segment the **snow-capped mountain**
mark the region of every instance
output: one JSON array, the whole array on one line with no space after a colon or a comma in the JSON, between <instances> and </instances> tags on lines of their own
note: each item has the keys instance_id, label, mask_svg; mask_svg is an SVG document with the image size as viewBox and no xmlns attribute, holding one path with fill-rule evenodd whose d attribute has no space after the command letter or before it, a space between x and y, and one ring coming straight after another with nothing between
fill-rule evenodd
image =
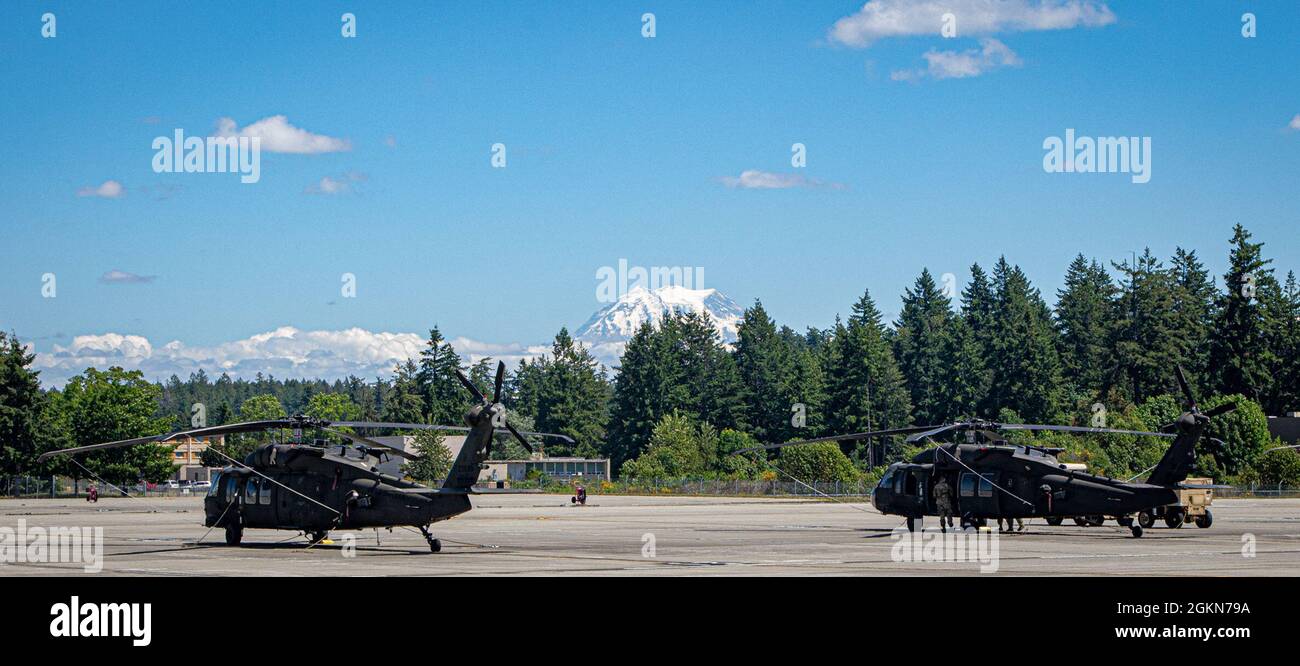
<instances>
[{"instance_id":1,"label":"snow-capped mountain","mask_svg":"<svg viewBox=\"0 0 1300 666\"><path fill-rule=\"evenodd\" d=\"M674 284L651 290L638 286L631 289L616 301L597 311L575 332L575 338L589 347L594 355L609 368L617 365L625 344L646 321L657 324L670 312L681 313L692 311L699 313L707 312L725 343L733 343L737 340L739 324L743 316L743 308L731 299L715 289L691 289Z\"/></svg>"}]
</instances>

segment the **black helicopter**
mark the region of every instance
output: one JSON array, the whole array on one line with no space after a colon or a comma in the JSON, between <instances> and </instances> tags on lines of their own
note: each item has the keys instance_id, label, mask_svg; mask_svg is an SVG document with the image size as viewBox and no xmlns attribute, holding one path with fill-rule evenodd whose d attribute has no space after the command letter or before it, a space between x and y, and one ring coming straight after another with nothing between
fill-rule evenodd
<instances>
[{"instance_id":1,"label":"black helicopter","mask_svg":"<svg viewBox=\"0 0 1300 666\"><path fill-rule=\"evenodd\" d=\"M905 516L909 530L914 530L918 518L938 515L932 488L942 476L954 491L954 514L980 527L989 519L1044 517L1052 524L1059 524L1064 517L1083 517L1087 524L1100 525L1108 515L1140 538L1143 526L1133 518L1157 507L1178 504L1178 490L1194 466L1195 447L1211 418L1236 409L1235 403L1225 403L1202 414L1180 367L1176 369L1178 382L1188 402L1188 411L1158 432L1055 425L1005 424L986 421L968 421L936 426L918 426L834 436L744 449L752 451L819 442L841 442L907 434L906 442L915 443L951 433L964 433L966 441L940 444L916 455L910 463L892 463L871 493L871 504L884 514ZM1001 433L1015 431L1055 431L1073 433L1108 433L1170 438L1174 441L1144 483L1134 483L1083 472L1056 459L1063 449L1009 443Z\"/></svg>"},{"instance_id":2,"label":"black helicopter","mask_svg":"<svg viewBox=\"0 0 1300 666\"><path fill-rule=\"evenodd\" d=\"M497 434L510 433L529 451L533 450L525 436L551 437L573 442L567 435L518 431L505 419L505 407L499 402L505 367L503 361L497 368L494 397L490 402L459 369L456 376L478 402L465 414L466 427L387 422L328 421L301 416L223 425L46 452L39 459L141 444L155 445L185 437L199 437L282 429L292 430L290 443L269 443L250 452L242 463L234 460L215 477L204 501L205 526L224 528L227 545L240 545L245 528L297 530L306 533L314 544L324 539L330 530L408 526L420 529L434 554L441 550L441 542L430 533L428 525L470 511L469 497ZM390 456L412 458L412 453L337 428L457 431L469 433L442 486L434 489L379 472L378 466ZM325 438L303 443L303 432L310 429L339 436L349 442L331 445Z\"/></svg>"}]
</instances>

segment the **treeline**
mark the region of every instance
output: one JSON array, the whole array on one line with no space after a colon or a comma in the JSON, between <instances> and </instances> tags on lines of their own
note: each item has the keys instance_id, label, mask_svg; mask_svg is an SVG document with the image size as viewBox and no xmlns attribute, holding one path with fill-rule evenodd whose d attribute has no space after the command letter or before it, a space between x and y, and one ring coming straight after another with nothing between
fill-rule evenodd
<instances>
[{"instance_id":1,"label":"treeline","mask_svg":"<svg viewBox=\"0 0 1300 666\"><path fill-rule=\"evenodd\" d=\"M1211 434L1227 443L1202 448L1198 473L1244 481L1300 483L1300 457L1292 449L1263 454L1272 445L1264 415L1300 410L1300 288L1292 271L1279 280L1260 244L1239 224L1233 231L1227 271L1218 283L1193 250L1177 249L1167 263L1145 251L1131 260L1108 265L1079 255L1071 262L1052 306L1017 265L1000 258L989 271L975 264L960 294L946 294L926 269L904 293L898 321L886 323L870 294L865 292L831 328L799 331L778 324L758 301L745 311L736 344L725 345L705 314L671 314L658 326L644 325L629 342L613 377L563 329L556 337L550 354L510 369L503 397L517 427L571 435L576 446L546 442L548 455L609 456L614 469L626 476L756 477L783 474L815 480L846 480L879 473L879 464L914 453L894 442L870 455L867 447L791 447L771 455L730 456L731 452L758 444L967 418L1154 429L1178 416L1182 400L1173 379L1174 366L1183 365L1205 408L1233 398L1243 408L1215 420ZM13 338L5 346L0 439L4 444L3 473L32 468L33 451L188 427L200 403L209 426L283 413L457 425L471 400L453 373L462 367L489 396L496 363L486 358L469 367L434 328L419 358L400 363L389 378L348 378L340 381L210 378L204 372L151 385L136 372L89 370L58 391L40 392L29 358ZM1128 477L1155 463L1166 443L1157 439L1114 436L1084 438L1038 435L1101 473ZM129 398L132 411L118 420L86 409ZM523 449L510 445L494 449L500 457L523 456ZM83 422L89 416L110 422L92 428Z\"/></svg>"}]
</instances>

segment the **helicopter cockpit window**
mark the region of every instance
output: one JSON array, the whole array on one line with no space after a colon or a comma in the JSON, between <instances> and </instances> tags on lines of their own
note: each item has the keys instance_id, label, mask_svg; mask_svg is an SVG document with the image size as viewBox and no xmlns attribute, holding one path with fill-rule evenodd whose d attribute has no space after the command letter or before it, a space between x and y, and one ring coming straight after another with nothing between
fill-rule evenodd
<instances>
[{"instance_id":1,"label":"helicopter cockpit window","mask_svg":"<svg viewBox=\"0 0 1300 666\"><path fill-rule=\"evenodd\" d=\"M962 474L960 481L959 495L962 497L975 497L975 487L976 477L972 474Z\"/></svg>"},{"instance_id":2,"label":"helicopter cockpit window","mask_svg":"<svg viewBox=\"0 0 1300 666\"><path fill-rule=\"evenodd\" d=\"M887 488L891 487L896 470L891 468L887 471L878 483L878 487Z\"/></svg>"},{"instance_id":3,"label":"helicopter cockpit window","mask_svg":"<svg viewBox=\"0 0 1300 666\"><path fill-rule=\"evenodd\" d=\"M217 472L212 479L207 494L209 496L216 496L220 489L222 481L222 477L220 472Z\"/></svg>"},{"instance_id":4,"label":"helicopter cockpit window","mask_svg":"<svg viewBox=\"0 0 1300 666\"><path fill-rule=\"evenodd\" d=\"M993 494L993 490L992 483L986 478L981 477L979 480L979 497L991 497Z\"/></svg>"},{"instance_id":5,"label":"helicopter cockpit window","mask_svg":"<svg viewBox=\"0 0 1300 666\"><path fill-rule=\"evenodd\" d=\"M244 503L247 504L253 504L257 502L258 484L260 479L256 477L252 477L247 480L245 484Z\"/></svg>"},{"instance_id":6,"label":"helicopter cockpit window","mask_svg":"<svg viewBox=\"0 0 1300 666\"><path fill-rule=\"evenodd\" d=\"M226 502L234 502L237 498L237 487L238 479L234 476L230 476L225 479L225 486L224 497Z\"/></svg>"}]
</instances>

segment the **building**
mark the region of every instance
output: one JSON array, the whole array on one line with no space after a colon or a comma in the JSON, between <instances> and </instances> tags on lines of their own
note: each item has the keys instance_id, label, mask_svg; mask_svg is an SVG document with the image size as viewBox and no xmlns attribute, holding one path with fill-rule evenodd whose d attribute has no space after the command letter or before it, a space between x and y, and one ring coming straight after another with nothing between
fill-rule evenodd
<instances>
[{"instance_id":1,"label":"building","mask_svg":"<svg viewBox=\"0 0 1300 666\"><path fill-rule=\"evenodd\" d=\"M211 437L183 437L174 441L175 448L173 454L176 469L173 479L177 480L200 481L211 481L212 469L203 466L201 462L202 453L212 444L224 444L224 436L213 436Z\"/></svg>"},{"instance_id":2,"label":"building","mask_svg":"<svg viewBox=\"0 0 1300 666\"><path fill-rule=\"evenodd\" d=\"M1289 412L1285 416L1268 418L1268 428L1271 437L1280 438L1285 445L1291 445L1300 444L1300 412Z\"/></svg>"},{"instance_id":3,"label":"building","mask_svg":"<svg viewBox=\"0 0 1300 666\"><path fill-rule=\"evenodd\" d=\"M479 482L486 483L497 481L518 481L526 479L529 473L536 471L555 479L569 479L575 477L610 479L610 461L606 459L592 459L573 457L550 458L540 456L524 460L490 460L485 462L485 467L480 473ZM373 437L375 441L407 451L413 448L414 437L410 436ZM395 456L380 465L380 471L401 478L402 459ZM465 440L465 436L446 436L443 441L450 451L453 460L458 456Z\"/></svg>"},{"instance_id":4,"label":"building","mask_svg":"<svg viewBox=\"0 0 1300 666\"><path fill-rule=\"evenodd\" d=\"M592 459L572 457L558 457L521 460L486 461L486 467L480 475L480 482L503 481L517 481L526 479L530 473L536 472L544 474L554 479L568 480L576 477L591 478L606 481L610 480L610 461L606 459Z\"/></svg>"}]
</instances>

